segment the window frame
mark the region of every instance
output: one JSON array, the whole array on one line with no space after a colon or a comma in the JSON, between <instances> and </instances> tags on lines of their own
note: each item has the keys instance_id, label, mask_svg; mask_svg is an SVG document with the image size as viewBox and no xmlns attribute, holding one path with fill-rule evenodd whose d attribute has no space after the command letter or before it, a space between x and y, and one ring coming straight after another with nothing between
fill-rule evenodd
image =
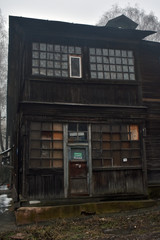
<instances>
[{"instance_id":1,"label":"window frame","mask_svg":"<svg viewBox=\"0 0 160 240\"><path fill-rule=\"evenodd\" d=\"M75 55L69 55L69 77L72 78L82 78L82 60L81 56ZM72 62L71 62L73 58L78 59L79 59L79 76L75 75L72 75Z\"/></svg>"}]
</instances>

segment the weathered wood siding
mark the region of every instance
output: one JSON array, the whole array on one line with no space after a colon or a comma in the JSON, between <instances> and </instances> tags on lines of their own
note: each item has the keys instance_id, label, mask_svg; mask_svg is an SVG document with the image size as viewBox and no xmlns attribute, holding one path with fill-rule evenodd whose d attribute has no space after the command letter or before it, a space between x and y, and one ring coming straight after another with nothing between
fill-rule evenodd
<instances>
[{"instance_id":1,"label":"weathered wood siding","mask_svg":"<svg viewBox=\"0 0 160 240\"><path fill-rule=\"evenodd\" d=\"M142 87L143 101L143 105L148 107L147 113L146 126L146 155L147 163L148 177L148 181L149 185L155 185L160 184L160 47L158 43L154 45L151 43L145 44L141 49L141 55L140 59L142 78Z\"/></svg>"}]
</instances>

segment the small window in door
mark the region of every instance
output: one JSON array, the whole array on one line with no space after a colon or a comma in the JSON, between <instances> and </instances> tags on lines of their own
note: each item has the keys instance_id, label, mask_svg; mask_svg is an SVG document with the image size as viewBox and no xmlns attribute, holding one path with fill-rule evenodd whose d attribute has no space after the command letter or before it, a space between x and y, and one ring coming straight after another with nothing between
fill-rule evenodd
<instances>
[{"instance_id":1,"label":"small window in door","mask_svg":"<svg viewBox=\"0 0 160 240\"><path fill-rule=\"evenodd\" d=\"M88 140L88 129L87 124L83 123L69 123L68 126L68 141L71 142L87 142Z\"/></svg>"},{"instance_id":2,"label":"small window in door","mask_svg":"<svg viewBox=\"0 0 160 240\"><path fill-rule=\"evenodd\" d=\"M70 77L76 78L80 78L82 77L81 68L81 57L79 56L69 56L69 60L70 72Z\"/></svg>"}]
</instances>

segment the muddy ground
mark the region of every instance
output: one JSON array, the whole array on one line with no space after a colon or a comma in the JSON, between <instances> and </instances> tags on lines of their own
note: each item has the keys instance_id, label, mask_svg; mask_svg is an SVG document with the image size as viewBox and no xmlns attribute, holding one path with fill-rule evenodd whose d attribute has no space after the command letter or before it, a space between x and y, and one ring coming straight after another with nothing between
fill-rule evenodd
<instances>
[{"instance_id":1,"label":"muddy ground","mask_svg":"<svg viewBox=\"0 0 160 240\"><path fill-rule=\"evenodd\" d=\"M108 240L106 239L113 240L160 240L160 204L158 204L152 208L136 210L124 212L111 214L97 215L81 215L80 217L67 219L59 219L55 220L45 223L38 224L22 227L17 227L13 230L5 230L0 232L0 240L13 239L19 239L34 240L38 239L43 240Z\"/></svg>"}]
</instances>

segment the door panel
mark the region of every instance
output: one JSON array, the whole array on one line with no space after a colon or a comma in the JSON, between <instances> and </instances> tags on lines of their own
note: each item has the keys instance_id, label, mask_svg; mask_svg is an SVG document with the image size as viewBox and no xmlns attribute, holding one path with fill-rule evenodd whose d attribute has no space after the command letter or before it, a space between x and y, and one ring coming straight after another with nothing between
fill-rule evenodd
<instances>
[{"instance_id":1,"label":"door panel","mask_svg":"<svg viewBox=\"0 0 160 240\"><path fill-rule=\"evenodd\" d=\"M76 195L88 195L88 168L87 164L88 158L88 151L87 147L81 148L76 147L72 147L70 148L69 161L69 193L71 196Z\"/></svg>"}]
</instances>

